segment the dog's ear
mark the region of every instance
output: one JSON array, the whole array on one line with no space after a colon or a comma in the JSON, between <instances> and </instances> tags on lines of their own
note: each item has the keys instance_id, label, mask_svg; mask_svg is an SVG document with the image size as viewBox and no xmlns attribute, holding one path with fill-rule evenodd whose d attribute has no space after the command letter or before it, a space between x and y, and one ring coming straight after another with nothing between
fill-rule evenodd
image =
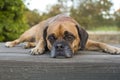
<instances>
[{"instance_id":1,"label":"dog's ear","mask_svg":"<svg viewBox=\"0 0 120 80\"><path fill-rule=\"evenodd\" d=\"M46 39L48 26L46 26L46 27L43 31L43 37L45 46L45 50L48 50L47 46L47 42Z\"/></svg>"},{"instance_id":2,"label":"dog's ear","mask_svg":"<svg viewBox=\"0 0 120 80\"><path fill-rule=\"evenodd\" d=\"M78 33L80 40L80 46L81 48L79 49L83 50L85 47L86 43L88 39L88 34L84 29L79 26L81 25L76 25L77 31L78 29Z\"/></svg>"},{"instance_id":3,"label":"dog's ear","mask_svg":"<svg viewBox=\"0 0 120 80\"><path fill-rule=\"evenodd\" d=\"M43 31L43 39L46 40L47 32L48 25Z\"/></svg>"}]
</instances>

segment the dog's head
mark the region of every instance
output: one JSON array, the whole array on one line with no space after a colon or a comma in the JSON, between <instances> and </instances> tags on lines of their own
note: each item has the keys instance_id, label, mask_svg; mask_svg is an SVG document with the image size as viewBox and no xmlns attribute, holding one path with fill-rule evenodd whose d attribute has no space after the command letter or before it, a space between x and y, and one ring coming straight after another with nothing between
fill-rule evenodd
<instances>
[{"instance_id":1,"label":"dog's head","mask_svg":"<svg viewBox=\"0 0 120 80\"><path fill-rule=\"evenodd\" d=\"M58 22L60 21L56 22L55 22L49 25L44 32L45 35L44 35L47 45L48 48L51 52L51 57L55 58L55 57L59 55L59 56L63 56L68 57L66 58L72 57L73 54L79 49L84 49L85 45L87 41L88 36L87 32L78 25L73 22L68 21Z\"/></svg>"}]
</instances>

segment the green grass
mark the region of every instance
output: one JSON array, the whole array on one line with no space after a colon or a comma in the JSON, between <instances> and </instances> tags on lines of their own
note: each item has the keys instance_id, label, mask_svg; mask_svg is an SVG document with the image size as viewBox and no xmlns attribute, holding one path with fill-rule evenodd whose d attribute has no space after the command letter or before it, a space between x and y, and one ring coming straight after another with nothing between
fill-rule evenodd
<instances>
[{"instance_id":1,"label":"green grass","mask_svg":"<svg viewBox=\"0 0 120 80\"><path fill-rule=\"evenodd\" d=\"M91 29L88 30L91 31L120 31L120 28L116 27L118 26L101 26L103 27L99 26L101 27L95 27Z\"/></svg>"}]
</instances>

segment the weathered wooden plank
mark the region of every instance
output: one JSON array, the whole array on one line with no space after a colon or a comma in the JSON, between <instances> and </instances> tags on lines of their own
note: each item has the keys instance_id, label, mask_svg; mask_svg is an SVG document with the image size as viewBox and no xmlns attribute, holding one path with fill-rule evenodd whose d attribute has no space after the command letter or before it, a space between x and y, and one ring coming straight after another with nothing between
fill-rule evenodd
<instances>
[{"instance_id":1,"label":"weathered wooden plank","mask_svg":"<svg viewBox=\"0 0 120 80\"><path fill-rule=\"evenodd\" d=\"M23 46L23 44L21 44L15 47L11 48L6 48L4 45L4 43L0 43L0 60L6 60L11 61L9 60L14 61L24 61L31 62L29 61L36 62L91 62L89 63L94 62L92 63L97 62L102 62L100 63L105 62L112 62L119 63L120 61L120 55L111 55L103 52L97 51L80 51L72 58L67 59L59 57L55 59L49 57L49 52L44 53L46 54L34 56L29 54L30 49L25 49L21 46ZM117 46L119 47L119 45L114 45ZM59 60L60 59L62 60Z\"/></svg>"},{"instance_id":2,"label":"weathered wooden plank","mask_svg":"<svg viewBox=\"0 0 120 80\"><path fill-rule=\"evenodd\" d=\"M53 63L55 62L50 63L46 63L32 62L19 62L13 61L15 62L4 61L0 61L0 77L1 75L0 80L120 80L120 64L115 64L111 63L105 64L107 63Z\"/></svg>"}]
</instances>

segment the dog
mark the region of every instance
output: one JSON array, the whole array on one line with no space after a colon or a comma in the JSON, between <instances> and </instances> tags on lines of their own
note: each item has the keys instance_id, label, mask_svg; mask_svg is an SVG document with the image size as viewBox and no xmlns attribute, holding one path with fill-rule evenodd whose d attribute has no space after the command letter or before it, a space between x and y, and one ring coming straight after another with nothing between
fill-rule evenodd
<instances>
[{"instance_id":1,"label":"dog","mask_svg":"<svg viewBox=\"0 0 120 80\"><path fill-rule=\"evenodd\" d=\"M50 57L55 58L58 56L63 56L67 58L71 58L78 50L99 50L97 51L102 50L105 52L113 54L120 54L120 48L108 45L108 44L100 42L98 42L88 39L89 35L88 34L78 23L78 22L71 17L67 15L63 14L60 14L53 17L47 19L39 23L23 33L19 38L13 41L7 42L6 42L5 46L8 47L13 47L18 44L22 42L28 42L25 46L25 48L28 48L35 47L31 49L30 53L33 55L43 54L46 50L50 50Z\"/></svg>"}]
</instances>

